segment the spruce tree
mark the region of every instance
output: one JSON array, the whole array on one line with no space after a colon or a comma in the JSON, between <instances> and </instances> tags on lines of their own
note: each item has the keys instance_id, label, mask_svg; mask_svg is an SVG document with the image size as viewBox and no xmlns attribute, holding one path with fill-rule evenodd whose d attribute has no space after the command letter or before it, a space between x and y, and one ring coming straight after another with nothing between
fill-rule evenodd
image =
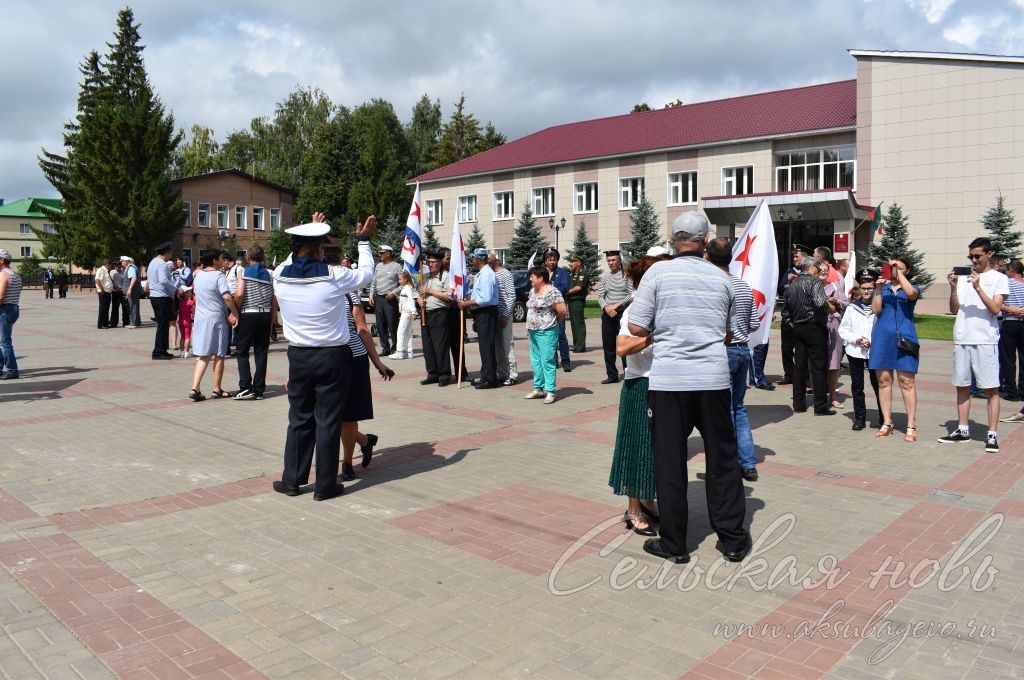
<instances>
[{"instance_id":1,"label":"spruce tree","mask_svg":"<svg viewBox=\"0 0 1024 680\"><path fill-rule=\"evenodd\" d=\"M406 226L405 222L395 214L390 214L381 223L382 228L376 232L375 239L380 246L387 245L393 249L393 256L395 260L400 259L400 255L404 239L404 234Z\"/></svg>"},{"instance_id":2,"label":"spruce tree","mask_svg":"<svg viewBox=\"0 0 1024 680\"><path fill-rule=\"evenodd\" d=\"M1005 207L1005 197L1000 193L997 198L996 205L988 209L982 217L981 222L989 233L989 237L992 242L995 253L1013 259L1018 259L1021 255L1021 249L1022 233L1013 229L1016 223L1014 211Z\"/></svg>"},{"instance_id":3,"label":"spruce tree","mask_svg":"<svg viewBox=\"0 0 1024 680\"><path fill-rule=\"evenodd\" d=\"M597 244L590 239L583 220L581 220L569 253L570 257L575 255L580 257L583 271L589 275L590 289L594 289L601 276L601 270L600 266L601 258Z\"/></svg>"},{"instance_id":4,"label":"spruce tree","mask_svg":"<svg viewBox=\"0 0 1024 680\"><path fill-rule=\"evenodd\" d=\"M422 253L438 253L443 247L436 235L436 232L433 225L426 225L422 232L423 244Z\"/></svg>"},{"instance_id":5,"label":"spruce tree","mask_svg":"<svg viewBox=\"0 0 1024 680\"><path fill-rule=\"evenodd\" d=\"M477 224L474 224L465 243L466 252L469 253L478 248L486 248L486 241Z\"/></svg>"},{"instance_id":6,"label":"spruce tree","mask_svg":"<svg viewBox=\"0 0 1024 680\"><path fill-rule=\"evenodd\" d=\"M898 203L891 203L883 218L884 227L881 241L871 244L864 260L869 268L881 271L882 264L896 257L905 257L911 263L913 271L911 282L921 287L922 291L927 289L934 281L934 276L924 268L924 256L910 246L908 221Z\"/></svg>"},{"instance_id":7,"label":"spruce tree","mask_svg":"<svg viewBox=\"0 0 1024 680\"><path fill-rule=\"evenodd\" d=\"M43 244L86 268L106 255L128 254L143 262L154 246L171 238L183 224L182 203L171 187L170 168L182 134L176 133L173 120L151 88L143 63L141 39L130 8L118 12L116 40L103 60L91 53L82 69L83 77L76 120L65 127L66 156L45 151L40 161L41 169L62 196L64 210L60 215L52 214L56 234Z\"/></svg>"},{"instance_id":8,"label":"spruce tree","mask_svg":"<svg viewBox=\"0 0 1024 680\"><path fill-rule=\"evenodd\" d=\"M541 231L537 224L530 206L527 202L517 222L506 258L505 266L511 269L524 269L532 255L536 253L540 256L548 247L547 242L543 239ZM540 264L536 259L534 264Z\"/></svg>"},{"instance_id":9,"label":"spruce tree","mask_svg":"<svg viewBox=\"0 0 1024 680\"><path fill-rule=\"evenodd\" d=\"M628 259L632 260L643 256L649 248L665 241L659 218L653 204L647 197L645 193L641 193L640 198L630 215L631 225L631 240L624 248L624 253Z\"/></svg>"}]
</instances>

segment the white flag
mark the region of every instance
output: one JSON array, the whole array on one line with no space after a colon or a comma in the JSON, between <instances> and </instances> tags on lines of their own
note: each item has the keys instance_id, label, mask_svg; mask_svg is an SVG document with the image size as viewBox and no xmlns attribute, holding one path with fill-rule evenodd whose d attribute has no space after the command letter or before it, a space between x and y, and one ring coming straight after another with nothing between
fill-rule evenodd
<instances>
[{"instance_id":1,"label":"white flag","mask_svg":"<svg viewBox=\"0 0 1024 680\"><path fill-rule=\"evenodd\" d=\"M855 252L851 252L849 259L849 268L845 277L844 284L845 287L844 292L848 294L851 289L853 288L856 283L856 259Z\"/></svg>"},{"instance_id":2,"label":"white flag","mask_svg":"<svg viewBox=\"0 0 1024 680\"><path fill-rule=\"evenodd\" d=\"M454 298L460 301L464 299L467 285L467 272L465 250L461 235L461 231L457 211L455 211L449 275L450 275L450 289Z\"/></svg>"},{"instance_id":3,"label":"white flag","mask_svg":"<svg viewBox=\"0 0 1024 680\"><path fill-rule=\"evenodd\" d=\"M767 344L774 307L779 273L779 263L774 228L769 207L762 198L736 242L730 267L730 272L747 283L751 288L760 321L760 328L749 336L749 345Z\"/></svg>"},{"instance_id":4,"label":"white flag","mask_svg":"<svg viewBox=\"0 0 1024 680\"><path fill-rule=\"evenodd\" d=\"M404 262L408 271L415 274L419 271L422 248L422 232L421 227L422 219L419 183L417 184L407 222L403 244L401 258Z\"/></svg>"},{"instance_id":5,"label":"white flag","mask_svg":"<svg viewBox=\"0 0 1024 680\"><path fill-rule=\"evenodd\" d=\"M529 270L534 267L535 258L537 253L535 250L534 252L529 259L525 269Z\"/></svg>"}]
</instances>

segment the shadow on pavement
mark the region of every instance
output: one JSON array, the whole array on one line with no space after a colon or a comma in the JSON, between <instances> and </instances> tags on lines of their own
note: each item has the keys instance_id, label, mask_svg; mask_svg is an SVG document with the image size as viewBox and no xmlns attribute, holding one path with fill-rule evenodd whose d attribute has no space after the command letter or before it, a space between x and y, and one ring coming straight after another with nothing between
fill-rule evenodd
<instances>
[{"instance_id":1,"label":"shadow on pavement","mask_svg":"<svg viewBox=\"0 0 1024 680\"><path fill-rule=\"evenodd\" d=\"M691 553L696 551L708 536L715 536L715 531L711 528L706 509L706 483L702 480L688 482L687 495L690 512L690 521L687 536L687 550ZM744 526L749 532L755 514L766 507L764 501L753 496L754 488L748 483L744 483L744 492L746 499L746 515L744 521Z\"/></svg>"},{"instance_id":2,"label":"shadow on pavement","mask_svg":"<svg viewBox=\"0 0 1024 680\"><path fill-rule=\"evenodd\" d=\"M84 377L80 379L72 379L36 382L26 382L22 379L0 383L0 403L6 402L62 399L61 392L83 381Z\"/></svg>"},{"instance_id":3,"label":"shadow on pavement","mask_svg":"<svg viewBox=\"0 0 1024 680\"><path fill-rule=\"evenodd\" d=\"M19 372L22 378L50 377L62 375L66 375L89 372L97 369L93 368L82 368L69 366L63 367L51 367L35 369L24 369Z\"/></svg>"}]
</instances>

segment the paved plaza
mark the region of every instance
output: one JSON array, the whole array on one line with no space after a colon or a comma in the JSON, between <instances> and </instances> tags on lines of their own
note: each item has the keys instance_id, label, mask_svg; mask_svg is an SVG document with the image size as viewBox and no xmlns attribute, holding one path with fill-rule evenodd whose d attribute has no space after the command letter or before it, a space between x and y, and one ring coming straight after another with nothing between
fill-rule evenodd
<instances>
[{"instance_id":1,"label":"paved plaza","mask_svg":"<svg viewBox=\"0 0 1024 680\"><path fill-rule=\"evenodd\" d=\"M923 342L918 443L903 442L902 399L895 400L897 434L882 440L870 429L851 433L852 404L830 419L791 413L787 389L747 394L762 478L746 485L748 522L761 544L742 566L721 561L705 510L701 438L690 438L690 565L669 565L642 552L642 538L622 532L623 502L607 486L620 386L599 384L604 375L598 320L588 322L588 353L575 355L573 373L559 373L558 402L523 401L529 382L493 391L420 386L422 358L386 362L399 373L392 383L374 382L375 419L363 428L381 437L372 465L358 474L339 499L314 503L311 492L291 498L272 492L271 481L279 478L287 412L285 343L272 344L267 399L260 402L188 401L194 360L152 361L153 323L136 330L95 330L96 296L75 292L66 300L44 300L42 291L26 290L14 338L23 379L0 383L0 672L3 678L748 678L995 678L1024 676L1024 435L1017 425L1002 425L1000 454L984 454L983 402L974 400L972 444L937 444L955 415L950 343ZM530 377L525 325L516 325L521 374ZM767 373L779 375L778 342L774 336ZM233 359L226 370L225 389L238 389ZM475 345L469 344L468 366L478 367Z\"/></svg>"}]
</instances>

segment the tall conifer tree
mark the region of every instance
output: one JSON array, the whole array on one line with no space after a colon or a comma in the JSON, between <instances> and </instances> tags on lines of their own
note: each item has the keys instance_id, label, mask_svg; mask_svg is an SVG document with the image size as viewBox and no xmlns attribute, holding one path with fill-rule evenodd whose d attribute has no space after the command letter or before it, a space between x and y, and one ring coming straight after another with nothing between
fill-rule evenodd
<instances>
[{"instance_id":1,"label":"tall conifer tree","mask_svg":"<svg viewBox=\"0 0 1024 680\"><path fill-rule=\"evenodd\" d=\"M527 202L517 222L512 240L510 244L505 264L510 269L521 269L525 268L530 258L535 253L539 254L535 264L543 264L539 257L549 247L543 237L530 206Z\"/></svg>"},{"instance_id":2,"label":"tall conifer tree","mask_svg":"<svg viewBox=\"0 0 1024 680\"><path fill-rule=\"evenodd\" d=\"M866 259L868 268L880 271L883 264L893 258L903 256L911 262L913 271L910 281L925 290L934 282L934 276L924 268L924 255L911 248L909 237L909 224L900 207L897 203L892 203L887 210L883 219L883 232L882 237L878 243L872 243L869 247Z\"/></svg>"}]
</instances>

